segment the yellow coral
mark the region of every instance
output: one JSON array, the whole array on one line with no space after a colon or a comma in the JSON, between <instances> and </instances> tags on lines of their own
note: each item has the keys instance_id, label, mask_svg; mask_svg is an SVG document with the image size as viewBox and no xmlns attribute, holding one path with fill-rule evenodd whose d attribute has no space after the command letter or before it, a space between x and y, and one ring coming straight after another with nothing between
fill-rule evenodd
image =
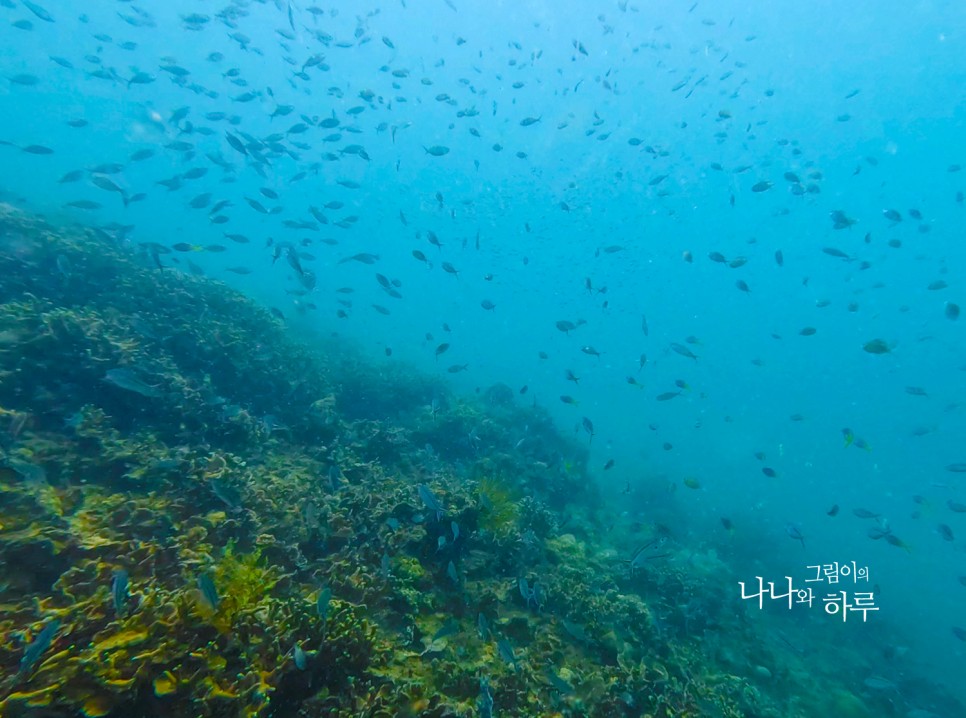
<instances>
[{"instance_id":1,"label":"yellow coral","mask_svg":"<svg viewBox=\"0 0 966 718\"><path fill-rule=\"evenodd\" d=\"M165 671L153 680L153 689L156 696L163 697L171 694L177 689L177 678L169 671Z\"/></svg>"},{"instance_id":2,"label":"yellow coral","mask_svg":"<svg viewBox=\"0 0 966 718\"><path fill-rule=\"evenodd\" d=\"M257 548L249 553L236 554L234 542L229 542L221 558L213 569L214 580L220 599L217 609L213 612L200 600L196 601L196 606L201 614L207 619L220 631L226 633L230 631L239 615L254 611L266 602L275 586L283 576L276 568L262 565L261 550Z\"/></svg>"},{"instance_id":3,"label":"yellow coral","mask_svg":"<svg viewBox=\"0 0 966 718\"><path fill-rule=\"evenodd\" d=\"M507 532L515 526L519 513L516 495L506 482L493 477L485 477L479 481L478 492L483 509L479 523L480 527L497 535Z\"/></svg>"}]
</instances>

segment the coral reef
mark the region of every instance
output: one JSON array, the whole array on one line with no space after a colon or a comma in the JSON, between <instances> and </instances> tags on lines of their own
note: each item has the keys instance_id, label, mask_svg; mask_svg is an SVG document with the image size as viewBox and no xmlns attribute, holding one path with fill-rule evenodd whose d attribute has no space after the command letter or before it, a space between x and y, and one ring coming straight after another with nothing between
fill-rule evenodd
<instances>
[{"instance_id":1,"label":"coral reef","mask_svg":"<svg viewBox=\"0 0 966 718\"><path fill-rule=\"evenodd\" d=\"M155 246L126 247L100 229L54 229L39 219L0 206L0 523L0 716L471 716L820 716L835 713L890 715L874 697L856 697L836 672L809 665L789 646L765 641L723 587L737 585L724 564L669 540L670 559L628 569L625 557L635 537L608 532L606 507L586 469L586 448L558 434L545 410L516 406L513 391L496 384L476 402L452 395L437 381L402 370L374 370L345 345L297 342L275 316L217 282L154 265Z\"/></svg>"}]
</instances>

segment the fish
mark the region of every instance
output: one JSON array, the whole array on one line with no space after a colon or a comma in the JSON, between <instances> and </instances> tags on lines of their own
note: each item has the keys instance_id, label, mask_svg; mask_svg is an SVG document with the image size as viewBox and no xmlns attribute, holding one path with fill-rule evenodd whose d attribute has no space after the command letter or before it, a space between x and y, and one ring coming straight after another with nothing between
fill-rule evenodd
<instances>
[{"instance_id":1,"label":"fish","mask_svg":"<svg viewBox=\"0 0 966 718\"><path fill-rule=\"evenodd\" d=\"M436 641L457 634L460 630L460 626L459 621L455 618L451 617L444 622L444 624L432 635L432 641Z\"/></svg>"},{"instance_id":2,"label":"fish","mask_svg":"<svg viewBox=\"0 0 966 718\"><path fill-rule=\"evenodd\" d=\"M867 342L863 345L863 350L868 353L878 355L889 353L891 349L884 339L874 339Z\"/></svg>"},{"instance_id":3,"label":"fish","mask_svg":"<svg viewBox=\"0 0 966 718\"><path fill-rule=\"evenodd\" d=\"M823 247L822 252L827 255L837 258L843 259L850 262L854 260L850 255L843 251L833 247Z\"/></svg>"},{"instance_id":4,"label":"fish","mask_svg":"<svg viewBox=\"0 0 966 718\"><path fill-rule=\"evenodd\" d=\"M114 571L112 579L111 590L112 601L116 613L119 617L123 617L126 611L126 607L129 597L129 579L127 571L123 569L119 569Z\"/></svg>"},{"instance_id":5,"label":"fish","mask_svg":"<svg viewBox=\"0 0 966 718\"><path fill-rule=\"evenodd\" d=\"M479 718L494 718L494 698L487 677L481 676L479 681L480 691L476 702L477 714ZM447 4L455 10L450 0L447 0Z\"/></svg>"},{"instance_id":6,"label":"fish","mask_svg":"<svg viewBox=\"0 0 966 718\"><path fill-rule=\"evenodd\" d=\"M240 493L217 478L212 477L209 482L209 486L216 497L220 500L233 512L239 512L242 508L242 502Z\"/></svg>"},{"instance_id":7,"label":"fish","mask_svg":"<svg viewBox=\"0 0 966 718\"><path fill-rule=\"evenodd\" d=\"M432 156L436 157L440 157L444 156L450 152L450 148L445 146L439 145L428 146L430 147L422 146L426 153Z\"/></svg>"},{"instance_id":8,"label":"fish","mask_svg":"<svg viewBox=\"0 0 966 718\"><path fill-rule=\"evenodd\" d=\"M506 638L500 638L497 643L497 651L500 657L506 662L515 670L517 669L517 661L514 649Z\"/></svg>"},{"instance_id":9,"label":"fish","mask_svg":"<svg viewBox=\"0 0 966 718\"><path fill-rule=\"evenodd\" d=\"M861 519L872 519L879 518L882 514L875 513L866 509L862 508L854 508L852 511L853 515Z\"/></svg>"},{"instance_id":10,"label":"fish","mask_svg":"<svg viewBox=\"0 0 966 718\"><path fill-rule=\"evenodd\" d=\"M356 261L364 264L371 265L380 259L380 256L372 253L359 253L339 260L338 264L344 264L352 261Z\"/></svg>"},{"instance_id":11,"label":"fish","mask_svg":"<svg viewBox=\"0 0 966 718\"><path fill-rule=\"evenodd\" d=\"M549 665L545 668L544 673L551 685L553 689L562 695L567 695L574 692L574 687L570 684L558 676Z\"/></svg>"},{"instance_id":12,"label":"fish","mask_svg":"<svg viewBox=\"0 0 966 718\"><path fill-rule=\"evenodd\" d=\"M213 580L208 573L201 573L197 579L197 586L199 593L201 603L208 611L213 613L218 610L220 603L220 598L217 589Z\"/></svg>"},{"instance_id":13,"label":"fish","mask_svg":"<svg viewBox=\"0 0 966 718\"><path fill-rule=\"evenodd\" d=\"M863 681L863 685L873 690L892 691L899 691L895 683L887 679L880 676L870 676Z\"/></svg>"},{"instance_id":14,"label":"fish","mask_svg":"<svg viewBox=\"0 0 966 718\"><path fill-rule=\"evenodd\" d=\"M88 200L75 200L65 204L65 206L85 210L95 210L103 208L100 203Z\"/></svg>"},{"instance_id":15,"label":"fish","mask_svg":"<svg viewBox=\"0 0 966 718\"><path fill-rule=\"evenodd\" d=\"M156 387L148 385L137 376L132 370L125 368L116 368L107 371L102 381L113 385L126 391L132 392L148 398L158 398L163 395Z\"/></svg>"},{"instance_id":16,"label":"fish","mask_svg":"<svg viewBox=\"0 0 966 718\"><path fill-rule=\"evenodd\" d=\"M833 223L833 229L837 230L850 228L856 224L857 220L848 216L843 210L833 210L829 215Z\"/></svg>"},{"instance_id":17,"label":"fish","mask_svg":"<svg viewBox=\"0 0 966 718\"><path fill-rule=\"evenodd\" d=\"M332 593L330 587L321 588L316 600L316 612L319 617L324 623L326 620L329 612Z\"/></svg>"},{"instance_id":18,"label":"fish","mask_svg":"<svg viewBox=\"0 0 966 718\"><path fill-rule=\"evenodd\" d=\"M423 503L426 508L435 513L437 522L440 520L445 510L431 490L426 484L419 484L417 488L418 494Z\"/></svg>"},{"instance_id":19,"label":"fish","mask_svg":"<svg viewBox=\"0 0 966 718\"><path fill-rule=\"evenodd\" d=\"M957 462L955 463L948 464L945 466L945 470L954 473L966 473L966 462Z\"/></svg>"},{"instance_id":20,"label":"fish","mask_svg":"<svg viewBox=\"0 0 966 718\"><path fill-rule=\"evenodd\" d=\"M29 674L32 668L40 658L48 649L52 643L60 629L61 624L60 619L54 618L44 626L44 628L35 636L33 640L26 648L19 664L18 677L23 678Z\"/></svg>"},{"instance_id":21,"label":"fish","mask_svg":"<svg viewBox=\"0 0 966 718\"><path fill-rule=\"evenodd\" d=\"M800 529L797 525L789 523L787 524L785 529L788 536L794 540L800 541L804 551L805 547L805 538Z\"/></svg>"},{"instance_id":22,"label":"fish","mask_svg":"<svg viewBox=\"0 0 966 718\"><path fill-rule=\"evenodd\" d=\"M293 649L293 660L295 665L298 670L303 671L307 669L308 660L307 656L300 643L296 643Z\"/></svg>"},{"instance_id":23,"label":"fish","mask_svg":"<svg viewBox=\"0 0 966 718\"><path fill-rule=\"evenodd\" d=\"M692 352L689 348L679 343L673 343L669 346L674 352L680 355L685 357L690 358L696 361L699 357Z\"/></svg>"}]
</instances>

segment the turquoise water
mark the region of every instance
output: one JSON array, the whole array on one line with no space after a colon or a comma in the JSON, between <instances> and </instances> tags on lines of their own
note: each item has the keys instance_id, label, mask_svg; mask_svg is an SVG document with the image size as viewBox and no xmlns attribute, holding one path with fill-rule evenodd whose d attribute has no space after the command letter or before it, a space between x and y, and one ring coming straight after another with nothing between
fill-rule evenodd
<instances>
[{"instance_id":1,"label":"turquoise water","mask_svg":"<svg viewBox=\"0 0 966 718\"><path fill-rule=\"evenodd\" d=\"M408 362L468 393L500 381L549 408L561 429L589 439L581 420L593 422L592 463L605 490L622 504L615 521L661 520L697 547L720 547L740 574L802 577L808 564L853 561L868 567L880 609L865 630L892 634L905 657L890 678L922 673L951 686L964 668L963 616L966 532L962 473L946 469L966 462L964 407L963 283L964 102L966 9L958 3L814 3L780 7L717 3L476 3L442 0L313 6L302 3L45 3L43 7L5 2L0 33L0 129L3 197L52 219L100 225L149 261L221 279L281 312L294 332L340 336L380 362ZM376 273L393 283L401 299L387 295ZM372 265L347 259L362 252L379 256ZM171 191L157 182L179 176L182 187ZM900 544L869 538L876 527ZM835 212L855 223L835 230ZM722 518L735 526L726 548ZM192 245L185 253L150 248ZM859 519L856 507L880 516ZM580 325L564 334L560 320Z\"/></svg>"}]
</instances>

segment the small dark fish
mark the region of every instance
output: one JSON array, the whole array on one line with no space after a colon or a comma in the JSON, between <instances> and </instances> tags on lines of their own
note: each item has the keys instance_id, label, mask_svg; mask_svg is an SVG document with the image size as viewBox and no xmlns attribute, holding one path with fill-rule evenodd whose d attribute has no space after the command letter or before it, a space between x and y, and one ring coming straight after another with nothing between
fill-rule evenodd
<instances>
[{"instance_id":1,"label":"small dark fish","mask_svg":"<svg viewBox=\"0 0 966 718\"><path fill-rule=\"evenodd\" d=\"M327 618L330 606L331 596L331 589L327 587L320 591L316 601L316 608L319 618L324 622Z\"/></svg>"},{"instance_id":2,"label":"small dark fish","mask_svg":"<svg viewBox=\"0 0 966 718\"><path fill-rule=\"evenodd\" d=\"M441 157L449 153L450 149L448 147L439 145L436 145L428 147L424 147L425 152L430 155L436 157Z\"/></svg>"},{"instance_id":3,"label":"small dark fish","mask_svg":"<svg viewBox=\"0 0 966 718\"><path fill-rule=\"evenodd\" d=\"M863 346L864 351L871 354L877 354L879 355L889 353L891 350L885 340L881 339L874 339L865 343Z\"/></svg>"},{"instance_id":4,"label":"small dark fish","mask_svg":"<svg viewBox=\"0 0 966 718\"><path fill-rule=\"evenodd\" d=\"M937 530L942 539L946 541L950 542L954 541L954 535L952 529L948 525L944 524L937 524Z\"/></svg>"},{"instance_id":5,"label":"small dark fish","mask_svg":"<svg viewBox=\"0 0 966 718\"><path fill-rule=\"evenodd\" d=\"M220 604L220 598L213 580L209 574L205 573L198 576L197 583L201 600L207 609L213 612L217 611Z\"/></svg>"},{"instance_id":6,"label":"small dark fish","mask_svg":"<svg viewBox=\"0 0 966 718\"><path fill-rule=\"evenodd\" d=\"M65 173L57 182L61 184L66 183L70 183L78 181L83 177L84 173L82 170L76 170Z\"/></svg>"},{"instance_id":7,"label":"small dark fish","mask_svg":"<svg viewBox=\"0 0 966 718\"><path fill-rule=\"evenodd\" d=\"M502 638L498 641L497 646L498 652L501 658L512 666L515 671L516 668L516 658L514 650L511 644L504 638Z\"/></svg>"},{"instance_id":8,"label":"small dark fish","mask_svg":"<svg viewBox=\"0 0 966 718\"><path fill-rule=\"evenodd\" d=\"M118 569L113 574L111 589L112 600L116 614L122 618L125 613L127 604L129 597L129 579L127 571L123 569Z\"/></svg>"},{"instance_id":9,"label":"small dark fish","mask_svg":"<svg viewBox=\"0 0 966 718\"><path fill-rule=\"evenodd\" d=\"M437 346L434 353L437 358L442 354L446 352L450 347L450 343L442 343Z\"/></svg>"},{"instance_id":10,"label":"small dark fish","mask_svg":"<svg viewBox=\"0 0 966 718\"><path fill-rule=\"evenodd\" d=\"M338 264L343 264L352 261L357 261L363 264L372 265L381 258L377 255L369 253L360 253L355 255L341 259Z\"/></svg>"},{"instance_id":11,"label":"small dark fish","mask_svg":"<svg viewBox=\"0 0 966 718\"><path fill-rule=\"evenodd\" d=\"M77 200L66 203L65 206L85 210L95 210L103 207L100 203L89 200Z\"/></svg>"},{"instance_id":12,"label":"small dark fish","mask_svg":"<svg viewBox=\"0 0 966 718\"><path fill-rule=\"evenodd\" d=\"M426 484L418 484L418 494L424 505L431 511L435 512L437 521L439 521L444 513L444 509L433 493Z\"/></svg>"},{"instance_id":13,"label":"small dark fish","mask_svg":"<svg viewBox=\"0 0 966 718\"><path fill-rule=\"evenodd\" d=\"M777 472L771 468L766 466L762 468L762 473L766 476L772 478L777 477Z\"/></svg>"},{"instance_id":14,"label":"small dark fish","mask_svg":"<svg viewBox=\"0 0 966 718\"><path fill-rule=\"evenodd\" d=\"M304 672L307 668L308 662L306 652L302 649L300 644L296 644L293 649L293 660L297 669Z\"/></svg>"},{"instance_id":15,"label":"small dark fish","mask_svg":"<svg viewBox=\"0 0 966 718\"><path fill-rule=\"evenodd\" d=\"M851 511L855 516L861 519L872 519L879 518L881 514L875 513L866 509L862 508L855 508Z\"/></svg>"},{"instance_id":16,"label":"small dark fish","mask_svg":"<svg viewBox=\"0 0 966 718\"><path fill-rule=\"evenodd\" d=\"M838 515L839 511L839 506L840 505L836 504L826 511L826 514L831 517Z\"/></svg>"},{"instance_id":17,"label":"small dark fish","mask_svg":"<svg viewBox=\"0 0 966 718\"><path fill-rule=\"evenodd\" d=\"M836 248L832 247L823 247L822 252L830 256L837 258L844 259L851 262L853 258L845 252Z\"/></svg>"},{"instance_id":18,"label":"small dark fish","mask_svg":"<svg viewBox=\"0 0 966 718\"><path fill-rule=\"evenodd\" d=\"M142 380L131 370L124 368L116 368L107 371L102 380L117 387L142 396L150 398L157 398L162 396L161 392L156 388L147 384Z\"/></svg>"},{"instance_id":19,"label":"small dark fish","mask_svg":"<svg viewBox=\"0 0 966 718\"><path fill-rule=\"evenodd\" d=\"M952 626L951 630L954 636L961 641L966 642L966 629L956 626Z\"/></svg>"},{"instance_id":20,"label":"small dark fish","mask_svg":"<svg viewBox=\"0 0 966 718\"><path fill-rule=\"evenodd\" d=\"M773 183L769 181L760 181L751 187L752 192L759 193L764 192L770 189L773 185Z\"/></svg>"},{"instance_id":21,"label":"small dark fish","mask_svg":"<svg viewBox=\"0 0 966 718\"><path fill-rule=\"evenodd\" d=\"M685 357L697 360L698 356L693 353L690 349L683 345L678 343L673 343L669 346L674 352Z\"/></svg>"},{"instance_id":22,"label":"small dark fish","mask_svg":"<svg viewBox=\"0 0 966 718\"><path fill-rule=\"evenodd\" d=\"M656 398L657 401L667 401L681 395L681 391L669 391L658 395Z\"/></svg>"},{"instance_id":23,"label":"small dark fish","mask_svg":"<svg viewBox=\"0 0 966 718\"><path fill-rule=\"evenodd\" d=\"M237 137L231 134L226 132L226 138L230 146L238 152L242 154L247 156L249 154L247 149L242 141Z\"/></svg>"},{"instance_id":24,"label":"small dark fish","mask_svg":"<svg viewBox=\"0 0 966 718\"><path fill-rule=\"evenodd\" d=\"M802 545L804 551L805 547L805 538L801 531L799 527L793 524L787 524L786 527L786 532L789 537L795 540L799 540Z\"/></svg>"},{"instance_id":25,"label":"small dark fish","mask_svg":"<svg viewBox=\"0 0 966 718\"><path fill-rule=\"evenodd\" d=\"M235 489L216 478L210 479L210 487L215 496L234 512L239 512L242 508L242 501L240 493Z\"/></svg>"},{"instance_id":26,"label":"small dark fish","mask_svg":"<svg viewBox=\"0 0 966 718\"><path fill-rule=\"evenodd\" d=\"M950 472L957 473L966 473L966 462L957 462L945 466L945 469Z\"/></svg>"},{"instance_id":27,"label":"small dark fish","mask_svg":"<svg viewBox=\"0 0 966 718\"><path fill-rule=\"evenodd\" d=\"M966 513L966 504L949 499L947 502L947 505L950 510L957 513Z\"/></svg>"},{"instance_id":28,"label":"small dark fish","mask_svg":"<svg viewBox=\"0 0 966 718\"><path fill-rule=\"evenodd\" d=\"M60 628L61 623L59 619L55 618L48 623L35 637L33 641L27 646L21 659L18 674L18 676L23 677L27 676L33 666L47 650L50 646Z\"/></svg>"}]
</instances>

